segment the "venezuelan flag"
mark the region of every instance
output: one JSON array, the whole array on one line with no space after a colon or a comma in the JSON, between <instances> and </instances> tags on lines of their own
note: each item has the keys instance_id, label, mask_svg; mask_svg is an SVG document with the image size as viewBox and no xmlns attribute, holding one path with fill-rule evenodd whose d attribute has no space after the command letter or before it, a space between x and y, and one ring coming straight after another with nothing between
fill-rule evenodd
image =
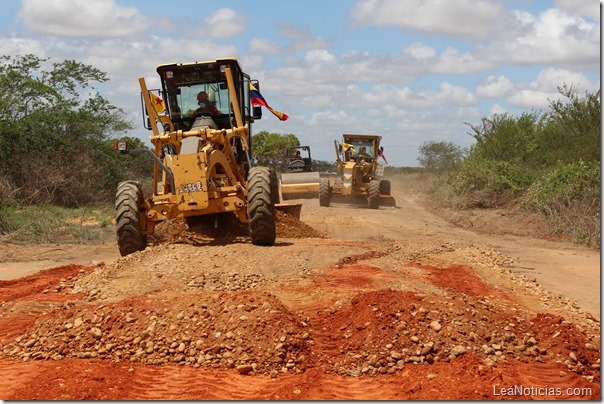
<instances>
[{"instance_id":1,"label":"venezuelan flag","mask_svg":"<svg viewBox=\"0 0 604 404\"><path fill-rule=\"evenodd\" d=\"M166 110L166 107L164 102L162 98L159 97L153 93L149 92L151 100L151 101L155 110L159 114Z\"/></svg>"},{"instance_id":2,"label":"venezuelan flag","mask_svg":"<svg viewBox=\"0 0 604 404\"><path fill-rule=\"evenodd\" d=\"M256 88L250 82L250 95L252 106L262 106L268 109L272 113L276 116L282 121L289 119L288 115L282 112L272 109L268 104L264 98Z\"/></svg>"},{"instance_id":3,"label":"venezuelan flag","mask_svg":"<svg viewBox=\"0 0 604 404\"><path fill-rule=\"evenodd\" d=\"M388 162L385 155L384 154L382 148L380 147L377 152L378 156L382 158L385 162L387 166L388 164Z\"/></svg>"}]
</instances>

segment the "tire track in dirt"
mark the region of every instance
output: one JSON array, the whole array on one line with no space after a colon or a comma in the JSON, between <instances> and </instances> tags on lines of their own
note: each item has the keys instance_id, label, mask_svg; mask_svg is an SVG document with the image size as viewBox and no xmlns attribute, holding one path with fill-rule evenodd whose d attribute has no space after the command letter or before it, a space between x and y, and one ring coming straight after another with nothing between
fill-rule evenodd
<instances>
[{"instance_id":1,"label":"tire track in dirt","mask_svg":"<svg viewBox=\"0 0 604 404\"><path fill-rule=\"evenodd\" d=\"M0 343L4 344L14 340L17 337L33 326L35 324L37 317L36 313L31 315L6 318L0 318Z\"/></svg>"},{"instance_id":2,"label":"tire track in dirt","mask_svg":"<svg viewBox=\"0 0 604 404\"><path fill-rule=\"evenodd\" d=\"M532 386L558 386L571 388L580 387L585 383L580 377L573 373L567 373L566 367L559 363L547 362L549 363L532 363L528 364L519 372L524 385Z\"/></svg>"},{"instance_id":3,"label":"tire track in dirt","mask_svg":"<svg viewBox=\"0 0 604 404\"><path fill-rule=\"evenodd\" d=\"M595 400L599 398L599 388L596 390L593 384L589 384L582 378L575 373L567 372L568 369L561 363L549 362L545 363L529 363L517 367L514 372L514 383L493 383L493 389L494 395L502 396L502 389L509 389L515 394L508 394L512 399L521 400L530 400L534 399L541 400Z\"/></svg>"},{"instance_id":4,"label":"tire track in dirt","mask_svg":"<svg viewBox=\"0 0 604 404\"><path fill-rule=\"evenodd\" d=\"M30 384L30 381L36 379L38 371L31 366L25 366L23 362L16 362L12 360L0 359L0 384L1 400L9 400L14 397L20 391Z\"/></svg>"}]
</instances>

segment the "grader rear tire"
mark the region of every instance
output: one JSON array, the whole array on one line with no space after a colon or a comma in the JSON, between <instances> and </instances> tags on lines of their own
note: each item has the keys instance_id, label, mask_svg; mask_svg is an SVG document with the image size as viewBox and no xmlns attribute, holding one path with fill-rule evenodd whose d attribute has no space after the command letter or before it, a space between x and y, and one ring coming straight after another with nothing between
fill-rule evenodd
<instances>
[{"instance_id":1,"label":"grader rear tire","mask_svg":"<svg viewBox=\"0 0 604 404\"><path fill-rule=\"evenodd\" d=\"M248 188L247 205L249 221L249 227L252 243L255 245L270 246L274 244L276 237L276 216L271 185L271 173L269 169L265 167L254 167L250 169L248 177Z\"/></svg>"},{"instance_id":2,"label":"grader rear tire","mask_svg":"<svg viewBox=\"0 0 604 404\"><path fill-rule=\"evenodd\" d=\"M142 226L139 208L142 204L144 200L143 193L139 183L135 181L126 181L118 184L115 201L116 213L116 230L118 247L121 255L124 256L144 249L147 243L146 236L142 235Z\"/></svg>"},{"instance_id":3,"label":"grader rear tire","mask_svg":"<svg viewBox=\"0 0 604 404\"><path fill-rule=\"evenodd\" d=\"M370 180L368 187L368 207L371 209L378 209L380 202L380 185L379 181L375 180Z\"/></svg>"},{"instance_id":4,"label":"grader rear tire","mask_svg":"<svg viewBox=\"0 0 604 404\"><path fill-rule=\"evenodd\" d=\"M379 184L380 193L386 195L391 195L391 184L389 180L381 180Z\"/></svg>"},{"instance_id":5,"label":"grader rear tire","mask_svg":"<svg viewBox=\"0 0 604 404\"><path fill-rule=\"evenodd\" d=\"M330 184L328 179L322 179L320 180L319 189L319 205L323 207L328 207L330 206L331 194Z\"/></svg>"}]
</instances>

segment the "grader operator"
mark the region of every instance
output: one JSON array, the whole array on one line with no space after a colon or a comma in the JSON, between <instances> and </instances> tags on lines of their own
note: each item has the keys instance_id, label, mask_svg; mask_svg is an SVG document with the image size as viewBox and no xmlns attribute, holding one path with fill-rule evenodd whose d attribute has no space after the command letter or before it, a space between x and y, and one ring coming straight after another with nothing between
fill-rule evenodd
<instances>
[{"instance_id":1,"label":"grader operator","mask_svg":"<svg viewBox=\"0 0 604 404\"><path fill-rule=\"evenodd\" d=\"M250 127L253 120L262 118L260 107L251 108L250 93L251 77L242 71L238 61L232 57L202 62L165 64L157 67L161 82L161 91L148 91L144 78L139 79L144 110L148 117L147 128L153 131L150 140L153 145L154 173L152 194L145 199L140 183L126 180L118 185L116 197L116 227L118 244L121 255L126 255L146 248L146 237L153 234L156 223L175 218L193 218L206 215L234 214L240 222L248 224L252 243L256 245L273 245L276 237L276 221L275 206L278 202L278 196L274 194L276 173L265 167L251 167ZM259 89L259 84L254 80L253 86Z\"/></svg>"}]
</instances>

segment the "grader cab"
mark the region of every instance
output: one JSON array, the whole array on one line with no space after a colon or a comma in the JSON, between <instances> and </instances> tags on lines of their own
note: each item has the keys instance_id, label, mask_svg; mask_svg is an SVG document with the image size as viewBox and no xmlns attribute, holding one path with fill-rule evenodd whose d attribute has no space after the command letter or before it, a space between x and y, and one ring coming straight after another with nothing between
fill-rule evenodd
<instances>
[{"instance_id":1,"label":"grader cab","mask_svg":"<svg viewBox=\"0 0 604 404\"><path fill-rule=\"evenodd\" d=\"M153 235L156 223L175 218L193 218L206 215L234 214L240 222L248 224L252 243L256 245L273 245L276 237L275 208L278 198L274 193L276 175L267 167L251 167L250 127L253 120L261 118L260 107L251 108L250 95L250 76L242 71L237 59L229 58L203 62L166 64L156 67L161 83L161 90L148 91L144 78L139 79L144 110L148 117L147 128L153 131L150 140L153 145L154 173L152 195L145 198L139 182L127 181L119 183L116 196L116 229L120 255L126 255L146 248L146 236ZM255 80L253 86L260 88Z\"/></svg>"},{"instance_id":2,"label":"grader cab","mask_svg":"<svg viewBox=\"0 0 604 404\"><path fill-rule=\"evenodd\" d=\"M391 194L391 184L389 180L383 179L384 166L379 163L378 159L383 156L383 147L380 146L381 136L358 134L344 134L342 143L334 140L336 155L336 168L339 176L333 182L328 178L321 178L319 193L319 206L329 207L332 201L348 203L356 201L364 201L370 209L377 209L381 206L395 206L395 201Z\"/></svg>"}]
</instances>

